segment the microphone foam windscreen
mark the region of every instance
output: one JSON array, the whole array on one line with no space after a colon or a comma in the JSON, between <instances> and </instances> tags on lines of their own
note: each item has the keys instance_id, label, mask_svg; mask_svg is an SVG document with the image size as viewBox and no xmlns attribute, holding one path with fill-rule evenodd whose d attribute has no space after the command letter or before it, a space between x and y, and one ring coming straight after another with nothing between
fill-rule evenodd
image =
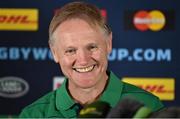
<instances>
[{"instance_id":1,"label":"microphone foam windscreen","mask_svg":"<svg viewBox=\"0 0 180 119\"><path fill-rule=\"evenodd\" d=\"M132 118L136 112L140 107L144 106L145 105L133 99L129 98L125 98L120 101L119 102L114 108L113 107L109 113L108 112L107 118Z\"/></svg>"},{"instance_id":2,"label":"microphone foam windscreen","mask_svg":"<svg viewBox=\"0 0 180 119\"><path fill-rule=\"evenodd\" d=\"M97 102L93 102L93 103L86 106L81 110L79 114L79 118L101 118L106 117L106 116L110 109L110 105L107 103L103 101L95 101Z\"/></svg>"}]
</instances>

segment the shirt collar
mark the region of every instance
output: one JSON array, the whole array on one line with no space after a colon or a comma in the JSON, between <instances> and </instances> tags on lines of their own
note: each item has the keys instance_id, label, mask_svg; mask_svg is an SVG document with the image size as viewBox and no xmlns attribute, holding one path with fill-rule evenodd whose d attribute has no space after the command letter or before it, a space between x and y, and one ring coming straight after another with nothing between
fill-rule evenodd
<instances>
[{"instance_id":1,"label":"shirt collar","mask_svg":"<svg viewBox=\"0 0 180 119\"><path fill-rule=\"evenodd\" d=\"M104 101L109 103L111 107L113 107L118 103L120 99L122 94L123 84L119 78L112 72L110 72L109 76L109 80L107 81L109 81L107 86L105 90L99 100Z\"/></svg>"},{"instance_id":2,"label":"shirt collar","mask_svg":"<svg viewBox=\"0 0 180 119\"><path fill-rule=\"evenodd\" d=\"M104 101L109 103L111 107L113 107L117 104L120 99L122 93L123 85L123 84L117 76L112 72L110 72L109 75L108 84L105 90L101 96L99 100ZM75 102L68 93L66 85L67 83L67 79L65 79L65 80L61 86L57 91L56 100L56 106L58 110L65 110L63 111L70 109L75 103Z\"/></svg>"},{"instance_id":3,"label":"shirt collar","mask_svg":"<svg viewBox=\"0 0 180 119\"><path fill-rule=\"evenodd\" d=\"M66 88L67 83L67 79L65 79L65 80L58 90L57 89L57 93L56 97L57 95L56 100L56 106L58 110L67 110L72 107L75 103L74 101L68 93L67 86Z\"/></svg>"}]
</instances>

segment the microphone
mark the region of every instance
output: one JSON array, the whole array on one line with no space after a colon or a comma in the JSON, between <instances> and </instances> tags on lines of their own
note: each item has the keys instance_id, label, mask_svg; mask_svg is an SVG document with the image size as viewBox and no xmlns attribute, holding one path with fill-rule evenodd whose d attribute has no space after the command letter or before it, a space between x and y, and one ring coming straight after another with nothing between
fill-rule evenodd
<instances>
[{"instance_id":1,"label":"microphone","mask_svg":"<svg viewBox=\"0 0 180 119\"><path fill-rule=\"evenodd\" d=\"M176 106L171 106L173 107L167 107L157 112L153 113L150 117L151 118L180 118L180 107Z\"/></svg>"},{"instance_id":2,"label":"microphone","mask_svg":"<svg viewBox=\"0 0 180 119\"><path fill-rule=\"evenodd\" d=\"M91 118L95 117L98 118L102 118L106 117L106 116L108 113L110 109L110 105L106 102L102 101L97 101L95 102L94 102L86 106L81 110L80 111L79 116L77 117L82 118Z\"/></svg>"},{"instance_id":3,"label":"microphone","mask_svg":"<svg viewBox=\"0 0 180 119\"><path fill-rule=\"evenodd\" d=\"M141 103L140 102L130 98L125 98L120 101L118 103L114 108L113 107L109 113L108 112L107 118L144 118L148 116L151 112L151 111L152 110L147 107L143 105L145 104Z\"/></svg>"}]
</instances>

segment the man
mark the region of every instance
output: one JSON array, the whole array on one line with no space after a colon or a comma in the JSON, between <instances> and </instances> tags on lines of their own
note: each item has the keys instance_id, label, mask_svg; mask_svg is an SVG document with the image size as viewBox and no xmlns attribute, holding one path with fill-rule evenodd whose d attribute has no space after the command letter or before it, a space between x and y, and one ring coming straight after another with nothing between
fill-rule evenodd
<instances>
[{"instance_id":1,"label":"man","mask_svg":"<svg viewBox=\"0 0 180 119\"><path fill-rule=\"evenodd\" d=\"M160 110L163 106L159 99L151 94L141 89L129 84L123 82L118 78L112 72L107 70L108 61L107 58L112 49L112 33L110 29L101 15L99 10L93 5L81 2L74 2L68 4L63 7L56 13L51 22L49 32L49 45L53 55L55 62L59 64L63 73L67 78L61 86L61 87L54 91L41 98L32 104L28 106L24 109L20 115L20 117L38 118L51 118L55 117L64 118L72 118L77 117L80 109L84 106L98 100L107 102L112 108L124 97L129 96L142 102L149 107L154 111Z\"/></svg>"}]
</instances>

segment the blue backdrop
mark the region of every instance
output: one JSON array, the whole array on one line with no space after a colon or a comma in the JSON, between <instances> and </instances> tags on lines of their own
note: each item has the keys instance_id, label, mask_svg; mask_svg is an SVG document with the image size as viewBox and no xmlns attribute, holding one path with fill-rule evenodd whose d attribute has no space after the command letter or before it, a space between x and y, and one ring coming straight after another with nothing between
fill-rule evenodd
<instances>
[{"instance_id":1,"label":"blue backdrop","mask_svg":"<svg viewBox=\"0 0 180 119\"><path fill-rule=\"evenodd\" d=\"M176 0L115 0L111 1L107 0L85 0L88 2L95 4L101 9L104 16L111 27L113 32L113 49L112 53L109 57L109 68L121 78L127 77L160 78L172 78L175 82L175 86L169 86L175 90L171 90L169 95L174 95L174 99L162 100L165 105L168 106L180 105L178 92L180 89L180 57L179 53L180 49L180 22L180 2ZM52 82L58 77L63 76L58 65L54 63L48 46L48 29L51 18L57 9L72 0L12 0L4 0L0 2L0 115L18 115L23 107L31 103L48 92L52 91L55 84ZM156 21L152 21L153 17L159 18L159 25L154 25ZM142 11L146 11L143 16L135 14ZM166 90L170 89L164 85ZM142 19L148 16L144 21ZM143 31L140 29L142 28L146 29ZM15 13L11 11L16 11Z\"/></svg>"}]
</instances>

